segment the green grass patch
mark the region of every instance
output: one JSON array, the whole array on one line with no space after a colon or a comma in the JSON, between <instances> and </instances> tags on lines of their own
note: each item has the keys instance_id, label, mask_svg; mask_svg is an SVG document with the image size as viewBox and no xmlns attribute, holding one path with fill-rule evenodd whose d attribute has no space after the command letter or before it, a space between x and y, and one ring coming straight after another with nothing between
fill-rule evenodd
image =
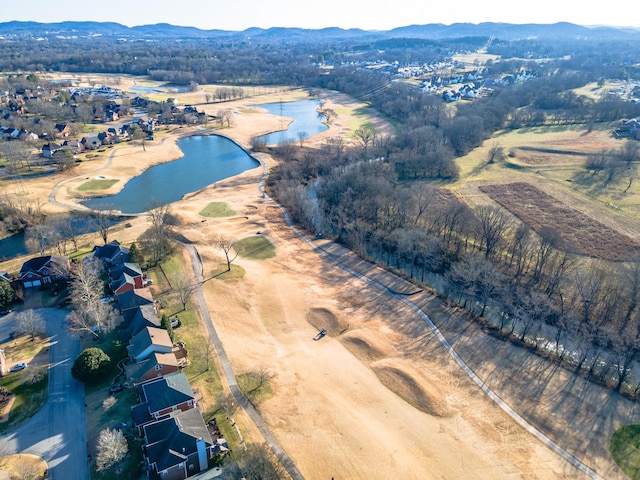
<instances>
[{"instance_id":1,"label":"green grass patch","mask_svg":"<svg viewBox=\"0 0 640 480\"><path fill-rule=\"evenodd\" d=\"M229 206L226 202L210 202L200 213L201 216L216 218L233 216L237 213L232 209Z\"/></svg>"},{"instance_id":2,"label":"green grass patch","mask_svg":"<svg viewBox=\"0 0 640 480\"><path fill-rule=\"evenodd\" d=\"M9 415L8 421L0 424L0 435L15 428L33 416L42 406L47 398L48 378L48 370L46 366L40 366L38 367L29 367L19 372L10 373L0 379L0 386L9 391L16 396ZM32 378L40 378L38 381L32 382ZM37 376L38 377L34 377L34 371Z\"/></svg>"},{"instance_id":3,"label":"green grass patch","mask_svg":"<svg viewBox=\"0 0 640 480\"><path fill-rule=\"evenodd\" d=\"M640 479L640 425L631 425L619 428L613 435L610 444L610 450L613 458L620 468L633 480Z\"/></svg>"},{"instance_id":4,"label":"green grass patch","mask_svg":"<svg viewBox=\"0 0 640 480\"><path fill-rule=\"evenodd\" d=\"M252 404L256 405L268 398L274 393L269 382L269 376L265 376L262 372L248 372L237 375L238 386L251 402Z\"/></svg>"},{"instance_id":5,"label":"green grass patch","mask_svg":"<svg viewBox=\"0 0 640 480\"><path fill-rule=\"evenodd\" d=\"M275 256L275 246L265 237L260 235L245 238L235 243L234 248L237 253L242 257L261 260L271 258Z\"/></svg>"},{"instance_id":6,"label":"green grass patch","mask_svg":"<svg viewBox=\"0 0 640 480\"><path fill-rule=\"evenodd\" d=\"M78 191L93 191L106 190L108 189L119 181L119 179L94 179L83 183L78 187Z\"/></svg>"},{"instance_id":7,"label":"green grass patch","mask_svg":"<svg viewBox=\"0 0 640 480\"><path fill-rule=\"evenodd\" d=\"M229 271L226 263L222 263L211 273L211 277L220 280L237 279L244 278L246 272L240 265L231 264L231 270Z\"/></svg>"}]
</instances>

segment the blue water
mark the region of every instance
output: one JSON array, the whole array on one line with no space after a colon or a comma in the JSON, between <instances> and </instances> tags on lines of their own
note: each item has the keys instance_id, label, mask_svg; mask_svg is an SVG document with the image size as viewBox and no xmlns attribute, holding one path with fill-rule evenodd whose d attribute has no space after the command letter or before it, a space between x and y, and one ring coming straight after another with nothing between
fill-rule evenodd
<instances>
[{"instance_id":1,"label":"blue water","mask_svg":"<svg viewBox=\"0 0 640 480\"><path fill-rule=\"evenodd\" d=\"M259 139L263 140L268 144L278 144L288 142L298 142L301 137L304 139L323 132L329 128L324 122L327 118L323 115L318 114L317 110L320 105L319 101L315 100L304 100L293 102L283 102L257 105L257 107L265 108L271 114L294 119L287 130L287 122L283 120L283 127L284 131L280 131L258 137Z\"/></svg>"},{"instance_id":2,"label":"blue water","mask_svg":"<svg viewBox=\"0 0 640 480\"><path fill-rule=\"evenodd\" d=\"M130 180L118 194L82 201L85 206L95 209L112 209L131 214L145 212L161 204L168 204L181 199L185 194L199 190L218 181L228 178L257 167L259 163L233 142L225 137L212 135L208 136L193 136L179 140L178 145L184 155L181 159L154 166L146 170L140 175Z\"/></svg>"},{"instance_id":3,"label":"blue water","mask_svg":"<svg viewBox=\"0 0 640 480\"><path fill-rule=\"evenodd\" d=\"M0 260L4 260L29 253L29 250L26 243L26 235L24 231L0 240ZM80 234L96 232L98 229L94 221L87 215L80 214L71 217L70 225L74 233L78 235ZM109 225L115 225L121 221L123 217L115 217L109 221Z\"/></svg>"}]
</instances>

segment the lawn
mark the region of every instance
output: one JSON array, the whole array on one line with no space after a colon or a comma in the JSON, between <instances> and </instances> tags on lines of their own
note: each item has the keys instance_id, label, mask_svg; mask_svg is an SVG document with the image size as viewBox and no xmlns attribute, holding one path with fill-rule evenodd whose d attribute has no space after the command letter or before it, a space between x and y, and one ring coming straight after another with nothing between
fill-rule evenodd
<instances>
[{"instance_id":1,"label":"lawn","mask_svg":"<svg viewBox=\"0 0 640 480\"><path fill-rule=\"evenodd\" d=\"M162 306L158 313L159 316L166 315L167 317L178 316L181 325L174 330L174 341L183 341L187 345L189 364L184 370L193 389L199 389L203 396L201 403L205 419L211 416L215 408L216 399L222 391L222 385L214 357L216 353L209 341L193 307L193 300L187 304L187 309L183 311L181 302L169 292L162 296L161 302ZM185 270L190 264L185 267L182 252L178 252L162 264L162 269L168 278L188 274Z\"/></svg>"},{"instance_id":2,"label":"lawn","mask_svg":"<svg viewBox=\"0 0 640 480\"><path fill-rule=\"evenodd\" d=\"M207 205L200 213L201 216L216 218L233 216L237 213L230 208L226 202L212 202Z\"/></svg>"},{"instance_id":3,"label":"lawn","mask_svg":"<svg viewBox=\"0 0 640 480\"><path fill-rule=\"evenodd\" d=\"M0 424L0 434L15 428L35 414L43 405L47 397L48 377L48 355L49 341L48 337L38 337L32 342L28 336L21 336L15 340L0 346L5 351L9 367L18 361L25 361L29 366L22 371L10 373L0 378L0 387L7 390L16 396L9 415L8 421ZM42 359L43 365L30 365L31 360L38 356Z\"/></svg>"},{"instance_id":4,"label":"lawn","mask_svg":"<svg viewBox=\"0 0 640 480\"><path fill-rule=\"evenodd\" d=\"M235 243L234 248L238 255L247 258L259 260L271 258L275 256L275 246L265 237L260 235L245 238Z\"/></svg>"},{"instance_id":5,"label":"lawn","mask_svg":"<svg viewBox=\"0 0 640 480\"><path fill-rule=\"evenodd\" d=\"M108 189L115 184L121 180L118 179L95 179L82 183L78 188L78 190L84 192L89 191L104 190Z\"/></svg>"},{"instance_id":6,"label":"lawn","mask_svg":"<svg viewBox=\"0 0 640 480\"><path fill-rule=\"evenodd\" d=\"M640 479L640 425L632 425L619 428L613 435L610 444L610 450L613 458L620 467L632 480L636 480Z\"/></svg>"}]
</instances>

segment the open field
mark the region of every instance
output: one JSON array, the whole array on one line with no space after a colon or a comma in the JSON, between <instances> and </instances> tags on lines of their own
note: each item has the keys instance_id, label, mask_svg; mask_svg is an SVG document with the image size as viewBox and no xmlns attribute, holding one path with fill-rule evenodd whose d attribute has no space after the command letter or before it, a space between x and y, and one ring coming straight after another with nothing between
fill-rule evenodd
<instances>
[{"instance_id":1,"label":"open field","mask_svg":"<svg viewBox=\"0 0 640 480\"><path fill-rule=\"evenodd\" d=\"M579 479L587 477L538 441L484 395L459 369L420 318L411 309L341 269L296 236L286 224L278 207L257 191L262 169L254 169L185 197L171 207L181 223L179 233L199 251L207 280L203 286L207 305L236 374L240 375L266 369L276 374L258 408L269 427L306 478L402 479ZM435 320L470 366L516 410L608 479L625 478L608 453L608 443L616 426L639 419L638 406L590 384L577 381L517 347L500 343L427 291L411 298ZM79 196L78 187L98 171L107 178L127 179L153 164L180 157L175 141L182 135L202 133L196 129L175 129L147 143L145 152L136 144L115 147L104 158L83 163L72 173L25 181L27 194L41 200L46 211L62 211L65 206L48 202L54 184L63 181L55 199L72 206ZM469 204L494 202L480 186L504 182L504 166L483 164L489 143L462 160L463 180L452 191ZM274 247L274 257L236 258L230 277L206 275L219 270L226 260L212 240L219 232L238 239L254 238L257 231ZM277 128L280 120L253 107L254 99L223 104L239 112L234 125L221 131L247 147L251 137ZM326 240L315 244L397 291L416 291L415 287L358 259ZM350 111L363 107L338 95L327 95L338 117L327 132L306 142L315 146L328 136L345 135L356 124ZM544 193L557 183L529 168L510 170L510 182L528 182ZM514 133L495 139L508 147L564 138L559 132L535 132L518 144ZM134 241L149 225L148 217L131 218L130 226L111 235L125 244ZM202 213L207 206L224 202L237 216L209 216L204 223ZM552 195L574 207L584 202L567 185ZM205 381L201 363L191 366L190 377ZM243 431L251 441L260 441L259 433L243 422ZM191 345L200 336L194 333L189 348L206 356L206 346ZM327 328L327 336L319 341L312 340L320 328ZM258 157L270 168L276 162L262 153ZM197 319L186 318L189 327L197 331ZM580 207L598 213L601 204ZM17 186L4 183L7 192L17 192ZM379 119L380 128L393 129ZM605 225L615 228L616 218ZM113 193L123 181L107 191ZM211 105L212 114L220 105Z\"/></svg>"},{"instance_id":2,"label":"open field","mask_svg":"<svg viewBox=\"0 0 640 480\"><path fill-rule=\"evenodd\" d=\"M640 247L639 243L607 226L595 219L575 209L564 206L560 201L543 192L532 185L522 182L508 184L495 184L482 186L478 189L486 194L536 231L540 232L545 228L550 228L558 232L567 250L582 255L608 260L619 261L628 258Z\"/></svg>"}]
</instances>

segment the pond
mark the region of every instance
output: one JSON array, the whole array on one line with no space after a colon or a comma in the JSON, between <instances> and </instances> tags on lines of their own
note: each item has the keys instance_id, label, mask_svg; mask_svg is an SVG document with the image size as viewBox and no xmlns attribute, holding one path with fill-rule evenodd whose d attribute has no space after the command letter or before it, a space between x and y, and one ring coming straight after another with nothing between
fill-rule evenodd
<instances>
[{"instance_id":1,"label":"pond","mask_svg":"<svg viewBox=\"0 0 640 480\"><path fill-rule=\"evenodd\" d=\"M110 209L119 210L123 213L134 214L145 212L161 204L167 204L180 200L186 193L195 192L218 181L237 175L247 170L258 167L259 163L235 143L227 138L216 135L186 137L178 141L178 145L185 156L177 160L153 166L146 170L140 175L131 179L118 194L86 200L80 203L92 209Z\"/></svg>"},{"instance_id":2,"label":"pond","mask_svg":"<svg viewBox=\"0 0 640 480\"><path fill-rule=\"evenodd\" d=\"M316 112L320 105L319 100L302 100L294 102L282 102L256 105L257 107L264 108L271 114L294 119L287 129L286 120L283 120L282 131L277 131L257 138L266 142L266 144L280 144L288 141L297 142L303 139L316 135L325 131L329 128L324 122L326 118L325 116Z\"/></svg>"},{"instance_id":3,"label":"pond","mask_svg":"<svg viewBox=\"0 0 640 480\"><path fill-rule=\"evenodd\" d=\"M2 261L29 253L26 240L26 233L23 231L0 240L0 261ZM69 226L75 235L80 235L86 233L98 232L98 228L90 215L79 213L81 214L72 214L69 220ZM124 217L113 217L108 223L113 226L123 221Z\"/></svg>"}]
</instances>

